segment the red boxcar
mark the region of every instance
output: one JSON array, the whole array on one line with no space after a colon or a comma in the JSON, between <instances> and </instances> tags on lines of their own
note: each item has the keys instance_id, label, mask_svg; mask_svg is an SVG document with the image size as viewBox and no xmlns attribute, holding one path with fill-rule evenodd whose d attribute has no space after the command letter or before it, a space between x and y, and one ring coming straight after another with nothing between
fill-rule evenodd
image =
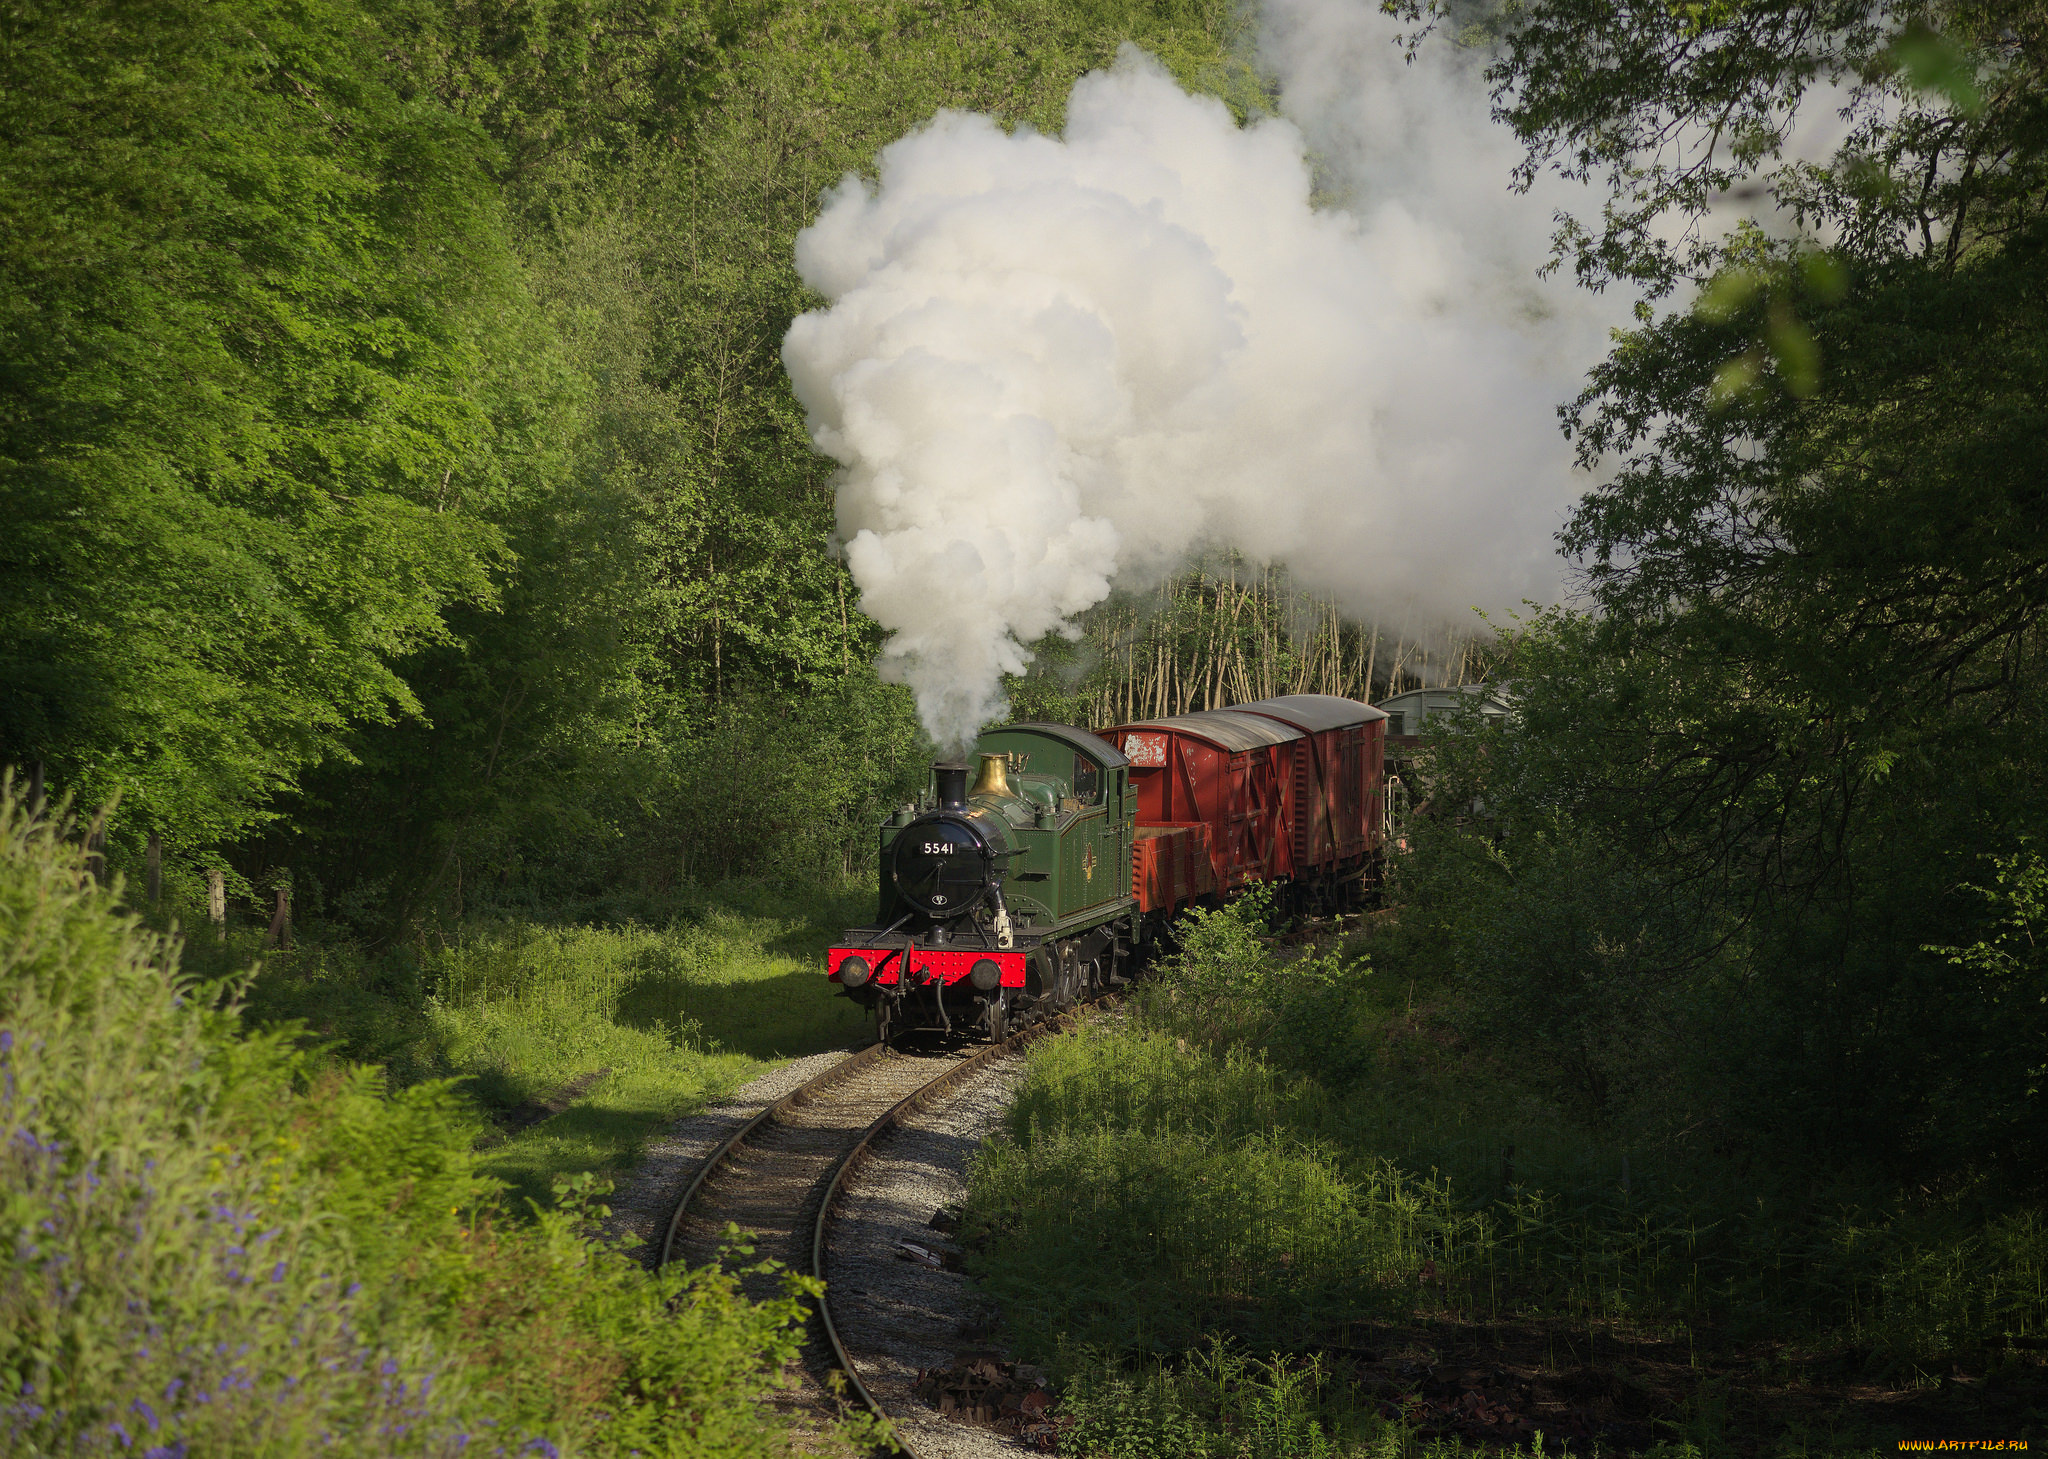
<instances>
[{"instance_id":1,"label":"red boxcar","mask_svg":"<svg viewBox=\"0 0 2048 1459\"><path fill-rule=\"evenodd\" d=\"M1214 894L1218 887L1209 850L1208 826L1203 822L1137 827L1132 849L1132 887L1141 913L1169 912Z\"/></svg>"},{"instance_id":2,"label":"red boxcar","mask_svg":"<svg viewBox=\"0 0 2048 1459\"><path fill-rule=\"evenodd\" d=\"M1342 878L1362 865L1380 848L1383 823L1383 792L1386 713L1348 698L1298 693L1236 706L1238 712L1262 715L1301 731L1305 739L1295 747L1291 804L1294 875Z\"/></svg>"},{"instance_id":3,"label":"red boxcar","mask_svg":"<svg viewBox=\"0 0 2048 1459\"><path fill-rule=\"evenodd\" d=\"M1292 756L1284 748L1305 737L1302 732L1271 719L1226 709L1201 712L1113 728L1102 735L1129 757L1141 827L1199 823L1208 828L1210 859L1216 890L1229 893L1249 884L1292 874L1287 799L1291 791Z\"/></svg>"},{"instance_id":4,"label":"red boxcar","mask_svg":"<svg viewBox=\"0 0 2048 1459\"><path fill-rule=\"evenodd\" d=\"M1253 882L1288 880L1325 899L1368 873L1380 853L1384 713L1360 702L1326 695L1288 695L1249 704L1119 726L1099 732L1128 757L1141 830L1133 849L1133 880L1141 911L1171 911L1207 895L1232 893ZM1207 867L1199 866L1202 841L1206 840Z\"/></svg>"}]
</instances>

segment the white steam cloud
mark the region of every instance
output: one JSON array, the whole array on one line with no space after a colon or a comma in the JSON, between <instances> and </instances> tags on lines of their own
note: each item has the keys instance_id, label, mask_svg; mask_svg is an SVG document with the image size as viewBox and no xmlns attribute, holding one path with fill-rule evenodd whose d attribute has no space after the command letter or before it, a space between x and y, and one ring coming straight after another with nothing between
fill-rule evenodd
<instances>
[{"instance_id":1,"label":"white steam cloud","mask_svg":"<svg viewBox=\"0 0 2048 1459\"><path fill-rule=\"evenodd\" d=\"M1553 204L1508 192L1513 141L1487 122L1484 89L1446 53L1404 66L1385 19L1360 0L1283 0L1266 15L1263 54L1280 76L1286 117L1238 128L1220 102L1186 95L1156 63L1133 49L1074 87L1063 137L1006 132L985 117L947 112L882 152L876 184L847 177L796 244L799 271L831 304L794 322L783 355L819 448L841 463L837 518L864 609L891 632L882 671L913 686L927 728L941 745L961 745L1003 708L1000 678L1028 662L1024 646L1105 597L1114 581L1140 582L1212 543L1287 564L1299 581L1361 613L1384 610L1457 621L1470 609L1552 597L1559 582L1552 535L1578 489L1554 413L1604 336L1569 289L1538 285ZM1309 147L1349 208L1313 208Z\"/></svg>"}]
</instances>

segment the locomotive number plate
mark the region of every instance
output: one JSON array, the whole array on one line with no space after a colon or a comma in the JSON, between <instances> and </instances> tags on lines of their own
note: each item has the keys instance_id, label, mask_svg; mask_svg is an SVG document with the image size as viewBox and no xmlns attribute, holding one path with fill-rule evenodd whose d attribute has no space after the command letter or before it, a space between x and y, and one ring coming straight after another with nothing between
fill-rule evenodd
<instances>
[{"instance_id":1,"label":"locomotive number plate","mask_svg":"<svg viewBox=\"0 0 2048 1459\"><path fill-rule=\"evenodd\" d=\"M1132 733L1126 736L1125 753L1132 765L1138 767L1163 767L1167 762L1167 738L1166 734Z\"/></svg>"}]
</instances>

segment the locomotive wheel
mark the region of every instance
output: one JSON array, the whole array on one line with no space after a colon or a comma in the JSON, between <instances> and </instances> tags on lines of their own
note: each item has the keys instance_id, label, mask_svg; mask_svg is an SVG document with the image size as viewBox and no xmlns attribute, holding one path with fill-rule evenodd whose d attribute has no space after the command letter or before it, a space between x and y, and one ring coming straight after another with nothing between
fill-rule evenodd
<instances>
[{"instance_id":1,"label":"locomotive wheel","mask_svg":"<svg viewBox=\"0 0 2048 1459\"><path fill-rule=\"evenodd\" d=\"M876 1041L886 1046L890 1040L892 1000L885 996L877 999L874 1006L876 1034Z\"/></svg>"},{"instance_id":2,"label":"locomotive wheel","mask_svg":"<svg viewBox=\"0 0 2048 1459\"><path fill-rule=\"evenodd\" d=\"M1008 990L999 988L985 1003L985 1020L990 1039L994 1042L1000 1042L1008 1036L1009 1028L1008 1005Z\"/></svg>"},{"instance_id":3,"label":"locomotive wheel","mask_svg":"<svg viewBox=\"0 0 2048 1459\"><path fill-rule=\"evenodd\" d=\"M1080 995L1082 987L1082 969L1073 943L1062 943L1058 952L1058 988L1056 1002L1059 1009L1064 1011L1072 1007Z\"/></svg>"}]
</instances>

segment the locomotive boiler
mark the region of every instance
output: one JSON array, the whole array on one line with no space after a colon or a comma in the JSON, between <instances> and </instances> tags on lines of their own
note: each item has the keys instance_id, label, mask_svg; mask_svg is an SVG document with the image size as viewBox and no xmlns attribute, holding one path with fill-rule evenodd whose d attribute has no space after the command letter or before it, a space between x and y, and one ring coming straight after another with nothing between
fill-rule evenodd
<instances>
[{"instance_id":1,"label":"locomotive boiler","mask_svg":"<svg viewBox=\"0 0 2048 1459\"><path fill-rule=\"evenodd\" d=\"M893 813L880 829L878 908L873 926L850 929L828 955L827 976L875 1015L879 1038L913 1026L1002 1037L1016 1024L1050 1016L1125 975L1133 960L1181 910L1223 900L1255 882L1275 882L1302 909L1352 905L1376 883L1384 844L1382 797L1385 715L1364 703L1326 695L1288 695L1242 705L1116 726L1098 733L1055 723L1016 723L981 735L972 762L939 761L923 796Z\"/></svg>"}]
</instances>

